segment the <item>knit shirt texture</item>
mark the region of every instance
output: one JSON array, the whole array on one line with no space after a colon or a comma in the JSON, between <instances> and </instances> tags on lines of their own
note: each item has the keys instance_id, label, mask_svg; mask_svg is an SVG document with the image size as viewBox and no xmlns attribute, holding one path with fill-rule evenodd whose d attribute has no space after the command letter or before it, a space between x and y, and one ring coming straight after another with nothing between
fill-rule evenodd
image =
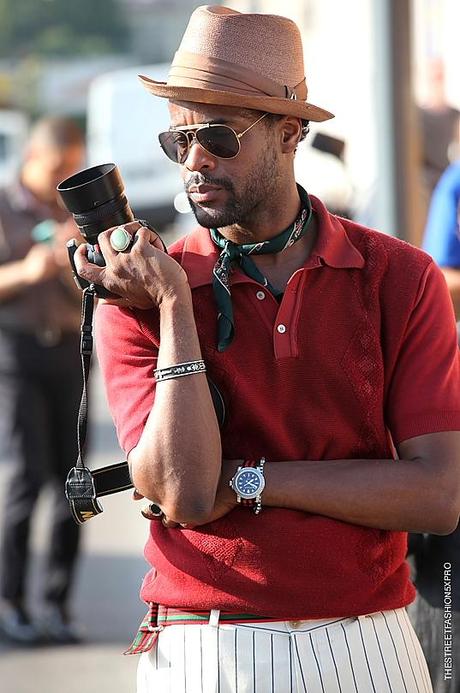
<instances>
[{"instance_id":1,"label":"knit shirt texture","mask_svg":"<svg viewBox=\"0 0 460 693\"><path fill-rule=\"evenodd\" d=\"M202 227L172 245L169 252L186 270L192 290L194 311L203 355L210 376L223 394L228 416L221 432L223 455L226 459L257 459L264 455L267 461L357 459L389 459L388 464L398 464L394 451L400 442L422 434L460 429L460 396L459 357L452 306L442 274L428 255L404 242L331 215L319 200L311 198L319 232L315 246L306 263L289 279L281 304L263 287L236 268L231 277L236 337L224 354L217 351L217 319L212 287L212 270L219 252ZM415 593L405 559L407 533L365 527L306 512L266 506L256 518L248 508L237 508L219 520L194 529L167 529L159 522L151 522L145 554L152 567L142 584L142 599L187 609L217 609L290 619L350 616L401 607L412 601ZM159 342L158 311L128 310L102 303L97 312L96 326L99 358L120 443L127 453L137 444L154 401L155 389L154 372Z\"/></svg>"}]
</instances>

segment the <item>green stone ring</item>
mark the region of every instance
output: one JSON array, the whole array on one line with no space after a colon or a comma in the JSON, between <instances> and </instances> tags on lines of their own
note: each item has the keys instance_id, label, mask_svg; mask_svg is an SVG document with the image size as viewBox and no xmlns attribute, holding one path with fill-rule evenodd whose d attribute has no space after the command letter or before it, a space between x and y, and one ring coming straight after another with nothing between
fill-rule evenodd
<instances>
[{"instance_id":1,"label":"green stone ring","mask_svg":"<svg viewBox=\"0 0 460 693\"><path fill-rule=\"evenodd\" d=\"M115 251L122 252L128 249L132 242L132 237L130 233L120 226L115 228L112 232L110 236L110 243L112 247Z\"/></svg>"}]
</instances>

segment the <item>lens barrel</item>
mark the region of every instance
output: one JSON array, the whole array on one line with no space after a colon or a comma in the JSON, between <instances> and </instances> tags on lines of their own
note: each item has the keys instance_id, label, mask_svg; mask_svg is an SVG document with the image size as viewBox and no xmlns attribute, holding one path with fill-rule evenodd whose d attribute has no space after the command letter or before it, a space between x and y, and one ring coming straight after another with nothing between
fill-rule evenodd
<instances>
[{"instance_id":1,"label":"lens barrel","mask_svg":"<svg viewBox=\"0 0 460 693\"><path fill-rule=\"evenodd\" d=\"M128 223L135 220L124 192L124 185L117 166L113 163L108 163L87 168L64 180L57 187L65 206L72 215L82 235L87 242L94 245L100 232L117 225Z\"/></svg>"}]
</instances>

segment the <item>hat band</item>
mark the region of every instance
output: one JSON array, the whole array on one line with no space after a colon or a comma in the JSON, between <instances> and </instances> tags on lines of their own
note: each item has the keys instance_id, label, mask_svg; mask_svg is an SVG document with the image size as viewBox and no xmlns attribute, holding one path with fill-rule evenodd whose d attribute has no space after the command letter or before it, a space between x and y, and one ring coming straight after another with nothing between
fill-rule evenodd
<instances>
[{"instance_id":1,"label":"hat band","mask_svg":"<svg viewBox=\"0 0 460 693\"><path fill-rule=\"evenodd\" d=\"M201 88L222 91L229 91L242 94L261 95L282 98L294 98L300 100L307 100L307 91L305 77L295 86L284 85L277 82L243 66L210 56L178 51L175 55L168 77L168 86Z\"/></svg>"}]
</instances>

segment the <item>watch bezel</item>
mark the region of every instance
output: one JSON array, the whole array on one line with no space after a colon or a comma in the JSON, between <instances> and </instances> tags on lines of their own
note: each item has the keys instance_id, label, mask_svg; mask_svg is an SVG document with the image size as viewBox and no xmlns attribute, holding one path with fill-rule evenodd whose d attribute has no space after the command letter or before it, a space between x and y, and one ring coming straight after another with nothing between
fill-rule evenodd
<instances>
[{"instance_id":1,"label":"watch bezel","mask_svg":"<svg viewBox=\"0 0 460 693\"><path fill-rule=\"evenodd\" d=\"M251 500L255 499L259 497L263 491L265 487L265 478L263 473L259 467L243 467L238 469L231 481L231 486L237 496L244 500ZM259 486L257 490L249 493L244 493L238 489L237 484L239 478L242 474L248 472L255 473L259 481Z\"/></svg>"}]
</instances>

